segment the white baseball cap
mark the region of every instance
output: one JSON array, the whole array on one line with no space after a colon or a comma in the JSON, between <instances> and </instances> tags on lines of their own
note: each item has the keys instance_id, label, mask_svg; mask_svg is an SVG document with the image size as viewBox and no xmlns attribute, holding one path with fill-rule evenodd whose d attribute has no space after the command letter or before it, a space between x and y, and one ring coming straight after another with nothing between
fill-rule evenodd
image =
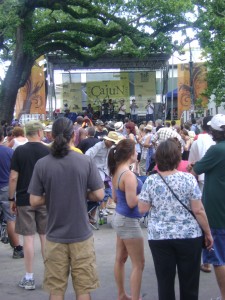
<instances>
[{"instance_id":1,"label":"white baseball cap","mask_svg":"<svg viewBox=\"0 0 225 300\"><path fill-rule=\"evenodd\" d=\"M44 128L44 132L52 132L52 124L48 125Z\"/></svg>"},{"instance_id":2,"label":"white baseball cap","mask_svg":"<svg viewBox=\"0 0 225 300\"><path fill-rule=\"evenodd\" d=\"M225 129L221 128L221 126L225 126L225 115L223 114L218 114L214 116L211 120L212 121L210 121L206 124L209 125L213 128L212 129L219 131L224 131Z\"/></svg>"}]
</instances>

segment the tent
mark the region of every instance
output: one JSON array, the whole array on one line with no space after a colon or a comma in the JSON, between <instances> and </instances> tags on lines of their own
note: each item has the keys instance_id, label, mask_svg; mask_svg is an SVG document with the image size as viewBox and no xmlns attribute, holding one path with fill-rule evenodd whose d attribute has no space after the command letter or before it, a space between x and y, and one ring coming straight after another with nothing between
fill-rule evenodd
<instances>
[{"instance_id":1,"label":"tent","mask_svg":"<svg viewBox=\"0 0 225 300\"><path fill-rule=\"evenodd\" d=\"M166 95L167 99L170 98L172 98L172 91L173 93L173 98L177 98L178 96L178 88L174 89L174 90L167 93Z\"/></svg>"}]
</instances>

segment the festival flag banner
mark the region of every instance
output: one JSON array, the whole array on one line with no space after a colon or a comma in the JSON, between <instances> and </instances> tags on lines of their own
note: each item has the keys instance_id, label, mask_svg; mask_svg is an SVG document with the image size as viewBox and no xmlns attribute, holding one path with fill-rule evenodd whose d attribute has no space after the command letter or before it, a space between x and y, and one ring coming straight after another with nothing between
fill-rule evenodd
<instances>
[{"instance_id":1,"label":"festival flag banner","mask_svg":"<svg viewBox=\"0 0 225 300\"><path fill-rule=\"evenodd\" d=\"M178 67L178 119L180 118L183 111L186 111L190 109L191 107L191 98L190 89L191 91L190 84L190 73L189 64L178 64L177 69Z\"/></svg>"},{"instance_id":2,"label":"festival flag banner","mask_svg":"<svg viewBox=\"0 0 225 300\"><path fill-rule=\"evenodd\" d=\"M202 108L206 108L208 104L208 98L202 94L207 88L207 82L206 78L207 74L207 69L204 63L196 63L194 64L193 73L193 86L194 96L195 102L197 99L201 99L201 104L200 104Z\"/></svg>"},{"instance_id":3,"label":"festival flag banner","mask_svg":"<svg viewBox=\"0 0 225 300\"><path fill-rule=\"evenodd\" d=\"M44 56L42 56L36 60L31 70L31 74L24 87L20 88L17 95L16 104L16 117L19 118L23 114L46 114L46 103L45 82L44 67L43 63L40 67L39 63L44 60Z\"/></svg>"},{"instance_id":4,"label":"festival flag banner","mask_svg":"<svg viewBox=\"0 0 225 300\"><path fill-rule=\"evenodd\" d=\"M178 64L178 118L180 118L183 111L188 111L186 110L194 109L194 106L197 99L201 98L202 102L201 101L201 105L203 108L207 106L208 100L209 99L201 94L206 90L207 86L206 76L207 70L204 64L202 63L194 63L193 66L192 77L193 75L193 107L191 107L192 103L191 102L191 98L190 75L190 68L189 64Z\"/></svg>"}]
</instances>

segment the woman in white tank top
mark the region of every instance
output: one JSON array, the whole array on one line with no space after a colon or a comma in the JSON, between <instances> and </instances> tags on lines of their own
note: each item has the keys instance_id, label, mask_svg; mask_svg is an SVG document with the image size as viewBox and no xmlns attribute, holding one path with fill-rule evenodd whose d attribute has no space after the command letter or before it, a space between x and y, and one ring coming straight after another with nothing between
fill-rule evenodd
<instances>
[{"instance_id":1,"label":"woman in white tank top","mask_svg":"<svg viewBox=\"0 0 225 300\"><path fill-rule=\"evenodd\" d=\"M14 127L12 134L14 138L11 141L8 146L14 150L19 146L24 144L28 142L28 139L24 136L24 134L25 136L24 131L22 127L16 126L18 127Z\"/></svg>"}]
</instances>

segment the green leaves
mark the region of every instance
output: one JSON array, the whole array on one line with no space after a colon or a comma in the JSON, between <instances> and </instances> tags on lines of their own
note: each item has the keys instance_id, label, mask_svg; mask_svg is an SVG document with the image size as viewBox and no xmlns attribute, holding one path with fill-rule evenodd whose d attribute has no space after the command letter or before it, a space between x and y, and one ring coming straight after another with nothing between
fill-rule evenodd
<instances>
[{"instance_id":1,"label":"green leaves","mask_svg":"<svg viewBox=\"0 0 225 300\"><path fill-rule=\"evenodd\" d=\"M198 19L195 24L197 31L197 36L208 60L207 67L208 65L208 74L207 76L208 88L206 92L208 96L214 95L216 104L219 105L225 102L225 65L224 61L225 55L225 1L221 0L215 0L213 1L207 0L203 1L195 1L201 3L198 3Z\"/></svg>"}]
</instances>

